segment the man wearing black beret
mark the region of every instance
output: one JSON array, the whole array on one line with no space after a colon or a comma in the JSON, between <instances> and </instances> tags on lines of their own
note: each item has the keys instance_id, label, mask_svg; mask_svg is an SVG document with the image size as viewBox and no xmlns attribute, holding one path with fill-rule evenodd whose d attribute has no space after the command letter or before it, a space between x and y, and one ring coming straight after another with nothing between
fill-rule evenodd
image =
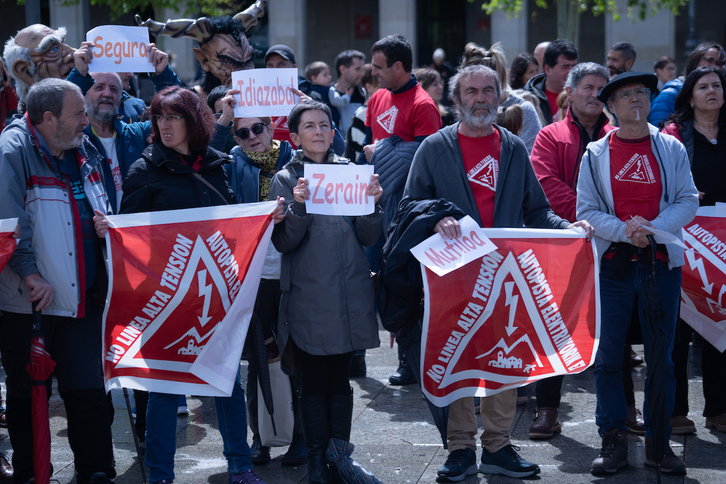
<instances>
[{"instance_id":1,"label":"man wearing black beret","mask_svg":"<svg viewBox=\"0 0 726 484\"><path fill-rule=\"evenodd\" d=\"M648 364L644 413L646 433L646 467L656 467L658 458L654 453L651 426L654 416L648 407L647 388L658 365L659 376L664 378L665 408L660 409L668 420L672 412L675 396L675 383L672 354L681 284L681 267L684 263L684 250L674 243L659 243L653 251L644 225L665 231L682 240L681 228L694 218L698 205L698 194L693 182L685 148L676 138L661 133L646 122L650 107L649 96L657 84L656 75L630 71L618 75L602 88L597 97L618 117L621 128L588 145L581 163L577 192L577 220L587 219L595 229L598 254L602 254L600 271L601 331L594 374L597 399L596 420L602 440L602 453L592 462L591 472L596 475L611 474L628 465L626 426L627 407L623 392L621 365L625 340L633 306L637 302ZM658 354L649 354L648 341L653 335L645 312L647 296L654 296L654 291L647 286L652 270L655 257L655 284L657 288L657 302L663 313L657 325L663 343ZM685 466L667 444L671 432L668 426L663 457L660 467L663 473L685 474ZM660 358L662 365L654 364Z\"/></svg>"}]
</instances>

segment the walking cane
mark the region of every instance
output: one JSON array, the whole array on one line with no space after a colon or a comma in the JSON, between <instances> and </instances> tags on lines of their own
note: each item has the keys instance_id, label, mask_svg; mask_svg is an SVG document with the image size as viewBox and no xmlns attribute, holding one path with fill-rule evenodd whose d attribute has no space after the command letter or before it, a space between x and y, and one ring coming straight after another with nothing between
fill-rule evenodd
<instances>
[{"instance_id":1,"label":"walking cane","mask_svg":"<svg viewBox=\"0 0 726 484\"><path fill-rule=\"evenodd\" d=\"M145 472L144 463L141 457L140 446L139 439L137 434L133 417L130 403L128 390L124 386L123 392L130 423L134 440L134 442L139 462L142 479L143 484L147 484L147 481Z\"/></svg>"}]
</instances>

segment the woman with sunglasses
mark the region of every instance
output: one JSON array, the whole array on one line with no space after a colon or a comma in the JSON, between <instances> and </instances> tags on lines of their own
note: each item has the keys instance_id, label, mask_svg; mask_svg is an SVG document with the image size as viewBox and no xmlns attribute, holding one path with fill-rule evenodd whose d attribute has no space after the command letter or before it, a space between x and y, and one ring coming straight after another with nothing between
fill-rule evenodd
<instances>
[{"instance_id":1,"label":"woman with sunglasses","mask_svg":"<svg viewBox=\"0 0 726 484\"><path fill-rule=\"evenodd\" d=\"M232 124L233 138L237 145L229 152L235 162L224 166L232 189L240 202L246 203L268 201L271 180L278 171L291 160L293 151L288 141L272 139L274 128L270 117L233 118L234 102L233 94L239 94L238 90L228 90L226 97L219 100L221 112L213 144L225 138L225 128ZM254 465L267 465L271 460L269 447L262 445L258 424L258 412L267 410L257 406L257 380L260 370L255 352L256 346L253 342L257 323L265 342L275 334L280 298L280 255L271 243L268 248L255 306L254 316L251 321L245 348L248 355L248 381L246 390L250 429L253 434L251 450L251 460ZM282 466L295 466L304 464L307 456L296 399L293 403L295 420L293 439L287 452L283 456L281 462ZM295 394L299 385L295 378L291 378L290 384Z\"/></svg>"},{"instance_id":2,"label":"woman with sunglasses","mask_svg":"<svg viewBox=\"0 0 726 484\"><path fill-rule=\"evenodd\" d=\"M145 149L140 159L132 164L123 183L123 196L120 210L121 214L207 207L238 203L230 187L223 166L230 162L229 156L209 147L216 120L210 109L192 91L174 85L158 93L152 101L150 110L152 123L151 145ZM178 395L150 392L147 413L146 450L146 464L149 469L149 479L152 484L172 484L174 477L174 459L176 439ZM224 452L228 465L228 480L230 484L264 483L251 471L250 451L246 438L246 412L244 394L238 378L231 397L214 397L219 429L224 443ZM98 212L94 220L98 234L103 237L107 224ZM281 204L273 214L277 222L281 219Z\"/></svg>"}]
</instances>

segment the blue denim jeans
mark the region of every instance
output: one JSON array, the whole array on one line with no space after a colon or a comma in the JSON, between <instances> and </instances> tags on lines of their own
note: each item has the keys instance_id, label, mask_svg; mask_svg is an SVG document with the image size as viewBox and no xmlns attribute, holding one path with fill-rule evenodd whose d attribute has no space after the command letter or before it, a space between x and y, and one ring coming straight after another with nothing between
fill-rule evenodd
<instances>
[{"instance_id":1,"label":"blue denim jeans","mask_svg":"<svg viewBox=\"0 0 726 484\"><path fill-rule=\"evenodd\" d=\"M647 390L651 372L656 369L649 363L654 360L649 354L648 343L651 331L642 309L646 307L644 296L646 278L651 272L651 262L641 266L638 262L630 262L628 271L624 280L618 280L613 277L609 260L603 260L600 273L601 319L601 330L599 344L595 362L594 379L597 398L596 419L600 435L608 430L616 428L626 431L624 422L627 416L627 406L623 391L623 382L621 366L627 330L631 319L633 304L637 301L639 317L645 350L645 359L648 363L645 384L645 399L643 411L646 435L650 437L651 412L648 405ZM660 303L665 315L660 323L665 333L666 355L664 355L665 367L657 370L667 374L667 402L666 416L670 419L675 399L675 388L674 367L671 355L673 348L681 285L681 268L668 269L667 263L657 261L656 279Z\"/></svg>"},{"instance_id":2,"label":"blue denim jeans","mask_svg":"<svg viewBox=\"0 0 726 484\"><path fill-rule=\"evenodd\" d=\"M176 442L177 409L180 396L161 393L150 392L147 412L146 453L145 461L149 471L149 481L174 480L174 458ZM244 472L254 467L249 459L250 451L247 441L246 409L243 389L239 381L240 376L238 372L232 395L228 397L214 397L219 429L224 445L223 453L228 463L228 474L236 474Z\"/></svg>"}]
</instances>

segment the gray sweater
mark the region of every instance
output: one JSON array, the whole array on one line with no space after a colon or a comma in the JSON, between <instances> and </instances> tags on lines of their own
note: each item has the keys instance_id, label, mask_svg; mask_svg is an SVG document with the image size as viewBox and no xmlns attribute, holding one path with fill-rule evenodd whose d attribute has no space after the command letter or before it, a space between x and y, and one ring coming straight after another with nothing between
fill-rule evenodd
<instances>
[{"instance_id":1,"label":"gray sweater","mask_svg":"<svg viewBox=\"0 0 726 484\"><path fill-rule=\"evenodd\" d=\"M524 143L504 128L494 125L501 135L501 148L494 206L493 228L520 228L524 226L535 228L566 228L570 222L559 217L553 212L530 163ZM481 225L481 218L464 167L462 154L458 141L457 133L459 122L441 130L425 139L417 151L412 164L404 192L404 199L420 200L441 198L450 201Z\"/></svg>"}]
</instances>

